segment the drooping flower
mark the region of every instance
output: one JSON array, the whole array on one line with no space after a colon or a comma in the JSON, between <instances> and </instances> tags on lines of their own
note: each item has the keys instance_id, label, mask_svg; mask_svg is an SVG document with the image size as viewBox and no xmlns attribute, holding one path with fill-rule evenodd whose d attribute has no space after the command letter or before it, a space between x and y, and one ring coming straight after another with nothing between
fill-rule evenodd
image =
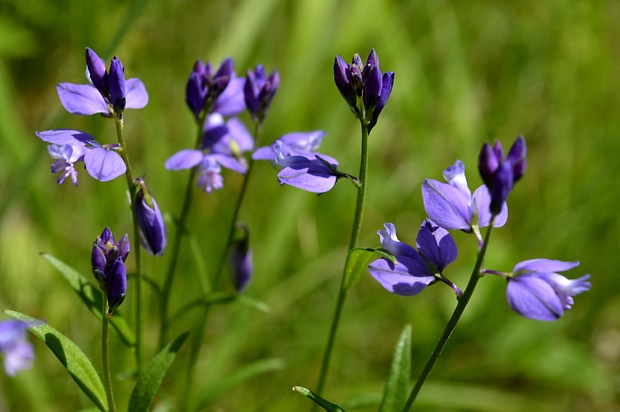
<instances>
[{"instance_id":1,"label":"drooping flower","mask_svg":"<svg viewBox=\"0 0 620 412\"><path fill-rule=\"evenodd\" d=\"M186 88L186 103L194 115L197 120L201 118L201 113L205 112L217 111L225 115L229 116L238 114L245 109L245 105L241 89L244 83L244 79L236 79L234 71L234 63L232 59L226 58L215 73L211 62L204 63L200 60L197 60L188 80ZM229 86L233 86L231 90L232 93L224 94ZM237 110L238 102L241 107ZM224 98L220 102L220 96Z\"/></svg>"},{"instance_id":2,"label":"drooping flower","mask_svg":"<svg viewBox=\"0 0 620 412\"><path fill-rule=\"evenodd\" d=\"M105 70L105 62L91 49L87 47L86 52L87 76L89 84L58 83L57 91L62 104L69 113L80 115L90 115L98 113L110 117L114 115L120 118L124 109L139 109L145 107L148 102L148 95L142 81L137 78L125 79L123 65L116 56L112 59L109 71Z\"/></svg>"},{"instance_id":3,"label":"drooping flower","mask_svg":"<svg viewBox=\"0 0 620 412\"><path fill-rule=\"evenodd\" d=\"M126 261L130 248L129 239L125 233L117 243L110 229L106 227L100 236L94 242L91 254L91 262L94 275L98 282L101 289L106 292L108 303L108 313L112 314L114 310L120 306L125 299L127 281L126 276L126 269L124 263Z\"/></svg>"},{"instance_id":4,"label":"drooping flower","mask_svg":"<svg viewBox=\"0 0 620 412\"><path fill-rule=\"evenodd\" d=\"M425 179L422 185L422 192L425 210L428 216L441 227L450 230L462 230L468 233L472 231L474 216L478 215L478 227L482 228L489 225L491 218L489 207L491 200L488 189L483 185L477 188L472 196L467 184L464 162L457 160L454 164L445 170L443 176L447 183L443 183L432 179ZM500 227L504 225L508 215L507 206L504 201L500 213L495 217L494 227Z\"/></svg>"},{"instance_id":5,"label":"drooping flower","mask_svg":"<svg viewBox=\"0 0 620 412\"><path fill-rule=\"evenodd\" d=\"M347 64L338 54L334 63L334 77L336 86L356 117L361 118L362 112L357 99L361 99L365 115L363 120L368 123L368 131L372 130L392 91L394 78L394 72L381 73L379 66L379 59L374 49L372 49L364 66L359 54L355 54L351 64Z\"/></svg>"},{"instance_id":6,"label":"drooping flower","mask_svg":"<svg viewBox=\"0 0 620 412\"><path fill-rule=\"evenodd\" d=\"M397 295L410 296L420 293L423 289L439 280L447 284L460 296L461 292L453 283L443 276L443 271L445 267L456 259L458 251L455 242L448 232L434 223L430 219L426 219L420 227L416 241L417 251L411 246L401 241L397 238L395 226L391 223L385 223L385 230L378 231L381 241L382 247L396 257L396 263L384 258L376 260L369 265L369 270L371 274L386 290Z\"/></svg>"},{"instance_id":7,"label":"drooping flower","mask_svg":"<svg viewBox=\"0 0 620 412\"><path fill-rule=\"evenodd\" d=\"M573 296L591 289L591 283L587 281L591 276L587 274L579 278L571 280L557 273L571 269L579 265L579 262L568 262L545 259L534 259L518 263L513 270L512 277L508 277L508 284L506 293L508 302L512 309L520 315L531 319L545 321L554 321L561 317L565 312L571 308L574 302Z\"/></svg>"},{"instance_id":8,"label":"drooping flower","mask_svg":"<svg viewBox=\"0 0 620 412\"><path fill-rule=\"evenodd\" d=\"M297 155L307 157L315 157L322 141L327 134L321 130L307 132L295 132L282 135L278 138L282 143L282 154L285 156ZM252 155L253 160L268 160L274 162L276 161L276 154L273 149L272 145L258 148ZM322 157L326 159L327 155L319 154Z\"/></svg>"},{"instance_id":9,"label":"drooping flower","mask_svg":"<svg viewBox=\"0 0 620 412\"><path fill-rule=\"evenodd\" d=\"M167 170L182 170L198 166L198 174L197 185L207 192L223 188L223 178L221 174L221 166L245 175L248 165L242 153L252 150L254 145L252 137L243 123L236 118L229 119L226 123L220 114L214 113L207 118L202 141L197 149L185 149L176 153L164 162Z\"/></svg>"},{"instance_id":10,"label":"drooping flower","mask_svg":"<svg viewBox=\"0 0 620 412\"><path fill-rule=\"evenodd\" d=\"M241 293L247 286L252 279L253 271L252 251L249 247L249 233L248 228L244 225L238 225L241 229L243 233L242 237L233 244L230 250L229 257L229 264L232 283L238 293Z\"/></svg>"},{"instance_id":11,"label":"drooping flower","mask_svg":"<svg viewBox=\"0 0 620 412\"><path fill-rule=\"evenodd\" d=\"M490 193L491 199L490 212L496 216L500 212L502 205L506 200L515 183L522 177L526 169L526 143L523 136L519 136L513 144L507 156L505 156L503 147L497 140L492 148L487 142L482 147L479 157L479 170L482 178Z\"/></svg>"},{"instance_id":12,"label":"drooping flower","mask_svg":"<svg viewBox=\"0 0 620 412\"><path fill-rule=\"evenodd\" d=\"M143 179L139 178L135 180L139 187L133 200L133 205L140 232L140 238L142 246L150 253L156 256L160 256L164 251L167 241L167 231L163 217L155 199L150 193Z\"/></svg>"},{"instance_id":13,"label":"drooping flower","mask_svg":"<svg viewBox=\"0 0 620 412\"><path fill-rule=\"evenodd\" d=\"M244 89L244 94L246 106L251 115L255 123L262 123L266 115L272 100L279 87L279 74L276 69L267 77L264 69L262 65L257 65L254 71L248 69Z\"/></svg>"},{"instance_id":14,"label":"drooping flower","mask_svg":"<svg viewBox=\"0 0 620 412\"><path fill-rule=\"evenodd\" d=\"M83 162L89 174L97 180L104 182L117 178L125 173L126 167L122 158L115 150L119 149L119 144L103 145L99 144L91 135L81 131L64 129L36 132L37 136L46 142L52 144L47 148L50 155L55 161L50 169L54 173L61 173L57 183L62 184L69 176L76 187L78 184L75 166L78 162Z\"/></svg>"},{"instance_id":15,"label":"drooping flower","mask_svg":"<svg viewBox=\"0 0 620 412\"><path fill-rule=\"evenodd\" d=\"M34 350L31 343L26 338L26 329L30 326L28 322L17 320L6 320L0 322L0 353L4 359L4 365L5 371L8 376L15 376L21 370L30 369L34 357Z\"/></svg>"}]
</instances>

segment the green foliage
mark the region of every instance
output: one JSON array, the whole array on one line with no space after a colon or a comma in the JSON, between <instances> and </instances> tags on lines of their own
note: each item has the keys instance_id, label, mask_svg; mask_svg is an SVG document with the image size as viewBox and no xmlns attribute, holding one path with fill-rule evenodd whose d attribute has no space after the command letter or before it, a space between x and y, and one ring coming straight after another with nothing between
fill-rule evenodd
<instances>
[{"instance_id":1,"label":"green foliage","mask_svg":"<svg viewBox=\"0 0 620 412\"><path fill-rule=\"evenodd\" d=\"M300 393L304 395L310 399L326 411L331 412L344 412L344 410L337 405L330 402L308 389L300 386L294 386L293 390Z\"/></svg>"},{"instance_id":2,"label":"green foliage","mask_svg":"<svg viewBox=\"0 0 620 412\"><path fill-rule=\"evenodd\" d=\"M406 325L403 330L394 352L390 373L385 388L383 399L380 407L379 412L395 412L402 411L406 401L411 377L411 349L412 345L411 340L411 325Z\"/></svg>"},{"instance_id":3,"label":"green foliage","mask_svg":"<svg viewBox=\"0 0 620 412\"><path fill-rule=\"evenodd\" d=\"M362 275L368 271L368 265L372 260L377 258L376 254L395 263L396 261L395 257L383 249L363 248L354 248L348 254L345 268L344 287L347 291L354 287Z\"/></svg>"}]
</instances>

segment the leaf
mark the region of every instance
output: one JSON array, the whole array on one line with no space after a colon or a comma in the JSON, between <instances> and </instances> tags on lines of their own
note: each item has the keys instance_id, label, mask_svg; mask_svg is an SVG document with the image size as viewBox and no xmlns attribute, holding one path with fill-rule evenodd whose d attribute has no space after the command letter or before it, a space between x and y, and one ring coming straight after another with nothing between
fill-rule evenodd
<instances>
[{"instance_id":1,"label":"leaf","mask_svg":"<svg viewBox=\"0 0 620 412\"><path fill-rule=\"evenodd\" d=\"M101 308L102 306L102 292L77 271L58 259L50 255L43 253L42 257L47 260L55 267L74 290L93 315L98 319L102 320ZM135 338L125 319L119 315L118 311L115 311L114 316L110 318L110 323L112 328L120 339L126 346L131 347L135 346Z\"/></svg>"},{"instance_id":2,"label":"leaf","mask_svg":"<svg viewBox=\"0 0 620 412\"><path fill-rule=\"evenodd\" d=\"M216 400L220 395L229 390L254 377L276 370L283 368L284 363L281 359L275 358L268 359L262 359L245 366L229 376L219 380L209 387L208 391L203 394L196 410L202 410L209 404Z\"/></svg>"},{"instance_id":3,"label":"leaf","mask_svg":"<svg viewBox=\"0 0 620 412\"><path fill-rule=\"evenodd\" d=\"M411 377L411 325L406 325L402 332L394 352L390 373L385 387L383 399L380 407L379 412L385 412L400 411L404 407L406 400L408 387Z\"/></svg>"},{"instance_id":4,"label":"leaf","mask_svg":"<svg viewBox=\"0 0 620 412\"><path fill-rule=\"evenodd\" d=\"M350 250L347 259L345 269L344 289L347 290L351 289L359 280L362 274L368 270L368 266L375 257L375 254L379 254L380 256L389 260L395 263L395 258L385 250L373 248L355 248Z\"/></svg>"},{"instance_id":5,"label":"leaf","mask_svg":"<svg viewBox=\"0 0 620 412\"><path fill-rule=\"evenodd\" d=\"M4 312L13 318L29 323L28 329L32 333L46 344L66 369L72 378L82 390L95 404L99 409L104 411L108 409L108 403L104 387L94 367L86 355L82 352L80 348L69 339L52 327L36 319L15 311L5 310Z\"/></svg>"},{"instance_id":6,"label":"leaf","mask_svg":"<svg viewBox=\"0 0 620 412\"><path fill-rule=\"evenodd\" d=\"M152 403L162 381L172 363L176 357L177 353L189 334L189 332L185 332L172 342L165 347L156 355L151 360L139 378L133 391L130 400L128 408L129 411L148 411L151 404Z\"/></svg>"},{"instance_id":7,"label":"leaf","mask_svg":"<svg viewBox=\"0 0 620 412\"><path fill-rule=\"evenodd\" d=\"M344 410L338 406L328 401L306 388L300 386L296 386L291 389L304 395L314 401L318 405L322 407L325 410L329 412L344 412Z\"/></svg>"}]
</instances>

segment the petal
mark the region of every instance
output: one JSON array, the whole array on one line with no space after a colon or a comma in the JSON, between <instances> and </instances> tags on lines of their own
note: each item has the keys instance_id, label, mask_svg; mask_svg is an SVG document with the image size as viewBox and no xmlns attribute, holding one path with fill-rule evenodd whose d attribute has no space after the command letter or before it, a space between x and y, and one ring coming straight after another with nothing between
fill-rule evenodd
<instances>
[{"instance_id":1,"label":"petal","mask_svg":"<svg viewBox=\"0 0 620 412\"><path fill-rule=\"evenodd\" d=\"M215 103L212 110L215 112L227 117L235 116L243 112L246 108L244 97L244 87L246 80L245 78L239 78L235 77L231 79L226 88L218 98Z\"/></svg>"},{"instance_id":2,"label":"petal","mask_svg":"<svg viewBox=\"0 0 620 412\"><path fill-rule=\"evenodd\" d=\"M569 270L579 265L579 261L569 262L546 259L533 259L520 262L513 268L513 273L522 272L535 272L546 273L561 272Z\"/></svg>"},{"instance_id":3,"label":"petal","mask_svg":"<svg viewBox=\"0 0 620 412\"><path fill-rule=\"evenodd\" d=\"M254 147L254 140L252 136L244 124L237 118L231 118L226 124L230 137L236 142L238 146L239 152L243 153L252 150Z\"/></svg>"},{"instance_id":4,"label":"petal","mask_svg":"<svg viewBox=\"0 0 620 412\"><path fill-rule=\"evenodd\" d=\"M471 230L471 216L469 206L470 199L461 191L455 187L448 184L439 182L435 180L426 179L422 186L422 191L425 211L430 218L441 227L450 230Z\"/></svg>"},{"instance_id":5,"label":"petal","mask_svg":"<svg viewBox=\"0 0 620 412\"><path fill-rule=\"evenodd\" d=\"M337 176L324 164L318 160L312 161L300 156L290 156L285 159L287 164L277 175L279 180L283 184L287 184L298 188L304 190L315 193L323 193L329 191L335 184L337 180Z\"/></svg>"},{"instance_id":6,"label":"petal","mask_svg":"<svg viewBox=\"0 0 620 412\"><path fill-rule=\"evenodd\" d=\"M271 146L264 146L255 150L253 154L252 155L252 159L257 160L266 160L275 161L276 157L274 151Z\"/></svg>"},{"instance_id":7,"label":"petal","mask_svg":"<svg viewBox=\"0 0 620 412\"><path fill-rule=\"evenodd\" d=\"M485 185L482 185L476 189L473 196L478 215L478 226L481 228L489 226L492 215L490 209L491 198L488 189ZM495 216L494 227L501 227L505 225L508 217L508 212L507 203L504 201L500 213Z\"/></svg>"},{"instance_id":8,"label":"petal","mask_svg":"<svg viewBox=\"0 0 620 412\"><path fill-rule=\"evenodd\" d=\"M211 154L204 157L209 158L214 160L222 166L226 168L234 171L241 174L245 174L247 170L247 166L241 163L235 158L233 156L222 154Z\"/></svg>"},{"instance_id":9,"label":"petal","mask_svg":"<svg viewBox=\"0 0 620 412\"><path fill-rule=\"evenodd\" d=\"M57 129L55 130L51 130L39 132L36 132L37 136L46 142L61 146L68 145L74 146L81 145L83 146L87 144L97 145L95 138L87 133L76 130L64 129Z\"/></svg>"},{"instance_id":10,"label":"petal","mask_svg":"<svg viewBox=\"0 0 620 412\"><path fill-rule=\"evenodd\" d=\"M463 162L457 159L454 164L443 171L443 176L447 183L457 188L463 192L468 198L471 197L471 192L469 189L467 181L465 174L465 166Z\"/></svg>"},{"instance_id":11,"label":"petal","mask_svg":"<svg viewBox=\"0 0 620 412\"><path fill-rule=\"evenodd\" d=\"M178 152L166 160L165 164L165 168L169 170L181 170L191 168L199 164L205 155L199 150L186 149Z\"/></svg>"},{"instance_id":12,"label":"petal","mask_svg":"<svg viewBox=\"0 0 620 412\"><path fill-rule=\"evenodd\" d=\"M136 78L132 78L125 81L125 87L126 103L125 108L130 109L139 109L143 108L147 105L148 101L148 94L143 83L140 79Z\"/></svg>"},{"instance_id":13,"label":"petal","mask_svg":"<svg viewBox=\"0 0 620 412\"><path fill-rule=\"evenodd\" d=\"M84 157L84 163L89 174L94 178L100 181L104 182L112 180L124 174L126 170L126 166L123 160L119 154L113 151L102 148L95 148L88 151Z\"/></svg>"},{"instance_id":14,"label":"petal","mask_svg":"<svg viewBox=\"0 0 620 412\"><path fill-rule=\"evenodd\" d=\"M387 290L398 295L406 296L410 296L418 294L427 286L435 280L434 276L412 276L409 272L406 266L399 262L395 265L391 262L384 259L380 259L373 262L369 265L370 274Z\"/></svg>"},{"instance_id":15,"label":"petal","mask_svg":"<svg viewBox=\"0 0 620 412\"><path fill-rule=\"evenodd\" d=\"M8 347L12 346L17 341L25 339L25 331L29 325L27 322L15 320L7 320L3 321L0 321L0 352L6 351Z\"/></svg>"},{"instance_id":16,"label":"petal","mask_svg":"<svg viewBox=\"0 0 620 412\"><path fill-rule=\"evenodd\" d=\"M551 286L543 280L530 276L519 276L509 280L507 291L507 300L512 309L517 313L525 317L536 320L547 321L554 321L564 314L562 302Z\"/></svg>"},{"instance_id":17,"label":"petal","mask_svg":"<svg viewBox=\"0 0 620 412\"><path fill-rule=\"evenodd\" d=\"M419 231L416 242L419 252L426 258L432 262L441 273L445 267L456 259L458 252L456 245L452 237L447 230L438 226L428 218L422 224Z\"/></svg>"},{"instance_id":18,"label":"petal","mask_svg":"<svg viewBox=\"0 0 620 412\"><path fill-rule=\"evenodd\" d=\"M4 353L4 362L6 374L9 376L15 376L18 371L30 368L34 357L34 351L32 345L24 340L17 342L8 350Z\"/></svg>"},{"instance_id":19,"label":"petal","mask_svg":"<svg viewBox=\"0 0 620 412\"><path fill-rule=\"evenodd\" d=\"M69 83L61 83L57 85L57 91L63 107L70 113L80 115L90 115L98 113L110 114L109 106L96 88L90 84L80 85Z\"/></svg>"},{"instance_id":20,"label":"petal","mask_svg":"<svg viewBox=\"0 0 620 412\"><path fill-rule=\"evenodd\" d=\"M386 250L392 254L397 257L406 256L412 257L417 255L418 253L413 247L406 243L399 241L396 233L396 229L394 224L389 222L384 224L385 230L379 230L377 233L379 234L382 248Z\"/></svg>"}]
</instances>

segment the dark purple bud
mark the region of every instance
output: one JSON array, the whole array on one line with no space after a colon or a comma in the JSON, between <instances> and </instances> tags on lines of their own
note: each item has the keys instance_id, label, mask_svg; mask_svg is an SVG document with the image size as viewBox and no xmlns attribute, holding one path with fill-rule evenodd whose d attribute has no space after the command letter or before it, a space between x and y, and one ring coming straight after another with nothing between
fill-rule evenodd
<instances>
[{"instance_id":1,"label":"dark purple bud","mask_svg":"<svg viewBox=\"0 0 620 412\"><path fill-rule=\"evenodd\" d=\"M490 189L493 187L494 173L498 169L501 159L498 159L492 147L488 143L484 143L479 156L479 162L478 166L481 177L486 186Z\"/></svg>"},{"instance_id":2,"label":"dark purple bud","mask_svg":"<svg viewBox=\"0 0 620 412\"><path fill-rule=\"evenodd\" d=\"M368 129L369 133L375 125L378 119L379 115L383 109L389 97L390 97L393 86L394 76L394 72L388 72L383 74L382 83L382 88L380 97L379 102L377 106L373 112L370 120Z\"/></svg>"},{"instance_id":3,"label":"dark purple bud","mask_svg":"<svg viewBox=\"0 0 620 412\"><path fill-rule=\"evenodd\" d=\"M357 105L356 94L351 85L349 81L349 68L346 62L338 55L337 55L335 59L334 66L334 77L335 83L340 93L347 103L352 109L357 110L356 103Z\"/></svg>"},{"instance_id":4,"label":"dark purple bud","mask_svg":"<svg viewBox=\"0 0 620 412\"><path fill-rule=\"evenodd\" d=\"M117 244L118 250L118 257L119 257L125 262L127 258L130 248L129 239L127 234L124 234L121 238Z\"/></svg>"},{"instance_id":5,"label":"dark purple bud","mask_svg":"<svg viewBox=\"0 0 620 412\"><path fill-rule=\"evenodd\" d=\"M507 161L511 163L513 170L513 178L515 183L522 177L525 172L527 163L526 156L527 152L526 143L524 138L521 134L513 144L509 152L507 157Z\"/></svg>"},{"instance_id":6,"label":"dark purple bud","mask_svg":"<svg viewBox=\"0 0 620 412\"><path fill-rule=\"evenodd\" d=\"M352 66L354 66L358 68L361 74L361 70L362 70L364 65L362 60L359 54L355 53L352 60Z\"/></svg>"},{"instance_id":7,"label":"dark purple bud","mask_svg":"<svg viewBox=\"0 0 620 412\"><path fill-rule=\"evenodd\" d=\"M112 233L108 227L106 227L102 233L100 238L103 243L103 244L107 244L108 242L113 243L114 243L114 237Z\"/></svg>"},{"instance_id":8,"label":"dark purple bud","mask_svg":"<svg viewBox=\"0 0 620 412\"><path fill-rule=\"evenodd\" d=\"M362 77L365 82L371 71L375 68L379 68L379 60L377 55L374 49L372 49L367 59L367 61L362 72Z\"/></svg>"},{"instance_id":9,"label":"dark purple bud","mask_svg":"<svg viewBox=\"0 0 620 412\"><path fill-rule=\"evenodd\" d=\"M203 85L202 79L198 73L195 71L191 73L186 86L186 102L188 106L196 118L198 118L205 104L206 94L206 89Z\"/></svg>"},{"instance_id":10,"label":"dark purple bud","mask_svg":"<svg viewBox=\"0 0 620 412\"><path fill-rule=\"evenodd\" d=\"M126 101L125 89L124 68L119 59L115 56L112 60L109 74L110 102L112 105L115 113L117 117L121 115L125 107Z\"/></svg>"},{"instance_id":11,"label":"dark purple bud","mask_svg":"<svg viewBox=\"0 0 620 412\"><path fill-rule=\"evenodd\" d=\"M262 66L258 65L253 73L249 69L244 87L244 95L246 106L250 112L254 121L260 123L264 120L272 100L279 87L279 73L275 69L267 79L264 70Z\"/></svg>"},{"instance_id":12,"label":"dark purple bud","mask_svg":"<svg viewBox=\"0 0 620 412\"><path fill-rule=\"evenodd\" d=\"M363 84L362 75L360 70L358 66L352 65L349 69L349 80L352 88L356 96L362 96L363 90Z\"/></svg>"},{"instance_id":13,"label":"dark purple bud","mask_svg":"<svg viewBox=\"0 0 620 412\"><path fill-rule=\"evenodd\" d=\"M106 251L104 246L95 241L93 245L91 256L92 269L95 276L99 283L104 282L106 278L107 264L107 256Z\"/></svg>"},{"instance_id":14,"label":"dark purple bud","mask_svg":"<svg viewBox=\"0 0 620 412\"><path fill-rule=\"evenodd\" d=\"M118 268L114 269L114 262L118 260L122 263L126 260L130 247L127 234L124 234L118 242L114 242L114 237L111 231L106 227L100 236L95 240L91 254L91 260L93 272L102 290L107 290L111 281L110 277L113 270L118 270Z\"/></svg>"},{"instance_id":15,"label":"dark purple bud","mask_svg":"<svg viewBox=\"0 0 620 412\"><path fill-rule=\"evenodd\" d=\"M232 59L230 58L226 58L221 64L214 76L214 78L226 77L230 77L234 72L234 63Z\"/></svg>"},{"instance_id":16,"label":"dark purple bud","mask_svg":"<svg viewBox=\"0 0 620 412\"><path fill-rule=\"evenodd\" d=\"M92 83L103 96L108 96L108 74L104 63L102 59L90 48L86 48L86 62L90 79L91 79Z\"/></svg>"},{"instance_id":17,"label":"dark purple bud","mask_svg":"<svg viewBox=\"0 0 620 412\"><path fill-rule=\"evenodd\" d=\"M162 254L165 248L167 241L167 232L161 212L155 200L150 194L143 179L140 178L135 181L140 186L137 191L133 204L136 217L140 230L141 244L151 254L158 256Z\"/></svg>"},{"instance_id":18,"label":"dark purple bud","mask_svg":"<svg viewBox=\"0 0 620 412\"><path fill-rule=\"evenodd\" d=\"M363 101L367 119L370 119L380 100L380 94L382 90L382 76L380 71L377 67L370 69L368 76L365 80L363 87Z\"/></svg>"},{"instance_id":19,"label":"dark purple bud","mask_svg":"<svg viewBox=\"0 0 620 412\"><path fill-rule=\"evenodd\" d=\"M509 162L503 162L495 172L494 179L493 188L489 190L491 197L490 210L493 215L499 214L503 205L514 185L512 166Z\"/></svg>"},{"instance_id":20,"label":"dark purple bud","mask_svg":"<svg viewBox=\"0 0 620 412\"><path fill-rule=\"evenodd\" d=\"M125 265L121 257L119 257L112 262L108 276L106 289L108 302L108 313L110 314L121 305L125 298L127 282Z\"/></svg>"},{"instance_id":21,"label":"dark purple bud","mask_svg":"<svg viewBox=\"0 0 620 412\"><path fill-rule=\"evenodd\" d=\"M234 244L231 248L229 256L229 260L231 279L236 291L239 293L243 291L247 286L252 278L253 272L252 252L249 248L249 233L247 227L244 225L239 225L243 231L243 237Z\"/></svg>"},{"instance_id":22,"label":"dark purple bud","mask_svg":"<svg viewBox=\"0 0 620 412\"><path fill-rule=\"evenodd\" d=\"M206 69L204 64L201 60L197 60L194 65L193 70L193 72L197 74L200 78L205 78L206 76Z\"/></svg>"},{"instance_id":23,"label":"dark purple bud","mask_svg":"<svg viewBox=\"0 0 620 412\"><path fill-rule=\"evenodd\" d=\"M258 87L256 83L257 81L254 73L250 70L248 70L244 87L244 97L247 109L253 116L258 110Z\"/></svg>"}]
</instances>

